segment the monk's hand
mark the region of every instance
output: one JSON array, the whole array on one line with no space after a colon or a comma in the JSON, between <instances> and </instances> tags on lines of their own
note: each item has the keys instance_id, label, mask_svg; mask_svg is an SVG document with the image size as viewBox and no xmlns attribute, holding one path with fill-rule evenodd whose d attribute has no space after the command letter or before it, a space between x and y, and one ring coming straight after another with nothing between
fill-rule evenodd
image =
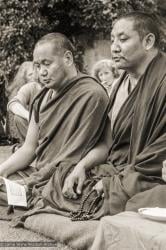
<instances>
[{"instance_id":1,"label":"monk's hand","mask_svg":"<svg viewBox=\"0 0 166 250\"><path fill-rule=\"evenodd\" d=\"M3 178L7 178L8 176L6 172L4 171L5 170L0 167L0 188L4 183L4 182Z\"/></svg>"},{"instance_id":2,"label":"monk's hand","mask_svg":"<svg viewBox=\"0 0 166 250\"><path fill-rule=\"evenodd\" d=\"M4 178L2 177L7 178L8 176L7 171L2 167L0 165L0 177L1 177Z\"/></svg>"},{"instance_id":3,"label":"monk's hand","mask_svg":"<svg viewBox=\"0 0 166 250\"><path fill-rule=\"evenodd\" d=\"M4 179L3 178L5 177L1 176L0 177L0 187L4 185Z\"/></svg>"},{"instance_id":4,"label":"monk's hand","mask_svg":"<svg viewBox=\"0 0 166 250\"><path fill-rule=\"evenodd\" d=\"M166 180L166 159L163 163L162 174L162 178L165 182Z\"/></svg>"},{"instance_id":5,"label":"monk's hand","mask_svg":"<svg viewBox=\"0 0 166 250\"><path fill-rule=\"evenodd\" d=\"M100 180L100 181L96 183L96 185L92 188L97 191L97 194L100 195L104 196L104 193L102 180Z\"/></svg>"},{"instance_id":6,"label":"monk's hand","mask_svg":"<svg viewBox=\"0 0 166 250\"><path fill-rule=\"evenodd\" d=\"M64 183L64 186L62 191L63 195L67 198L73 199L77 199L80 194L82 193L82 189L84 182L86 178L86 175L84 167L77 165L71 173L66 179Z\"/></svg>"}]
</instances>

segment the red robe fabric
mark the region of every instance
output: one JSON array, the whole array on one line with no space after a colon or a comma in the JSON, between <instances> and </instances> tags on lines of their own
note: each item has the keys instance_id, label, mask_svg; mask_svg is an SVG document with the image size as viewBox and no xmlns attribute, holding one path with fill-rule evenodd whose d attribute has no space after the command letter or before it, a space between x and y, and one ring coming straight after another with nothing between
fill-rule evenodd
<instances>
[{"instance_id":1,"label":"red robe fabric","mask_svg":"<svg viewBox=\"0 0 166 250\"><path fill-rule=\"evenodd\" d=\"M105 214L109 214L113 215L123 211L126 209L130 210L134 210L134 206L138 208L144 203L146 202L146 197L142 196L142 203L139 203L141 199L135 199L133 207L133 201L130 207L130 199L134 197L135 195L147 190L150 190L154 187L165 184L161 177L162 162L166 159L166 58L164 54L159 53L152 61L139 81L137 85L124 104L119 113L114 124L112 136L113 140L108 161L112 162L107 167L112 172L114 169L114 173L109 177L103 178L104 191L105 195ZM112 96L112 104L118 89L118 85ZM120 85L123 80L123 76L119 84Z\"/></svg>"},{"instance_id":2,"label":"red robe fabric","mask_svg":"<svg viewBox=\"0 0 166 250\"><path fill-rule=\"evenodd\" d=\"M92 149L101 136L104 128L108 113L109 103L109 99L105 90L100 84L90 77L82 75L80 75L66 86L57 96L50 98L50 91L45 89L35 98L32 109L35 109L35 119L39 124L40 129L39 134L39 145L36 151L36 167L38 170L25 180L30 189L32 188L32 192L29 198L29 206L34 209L27 212L21 219L22 221L29 215L43 212L52 213L69 216L71 210L77 210L80 204L81 197L74 201L63 197L62 190L65 179L69 174L77 163ZM92 187L91 181L87 179L87 189L85 188L84 193ZM43 98L47 96L47 104L42 106Z\"/></svg>"}]
</instances>

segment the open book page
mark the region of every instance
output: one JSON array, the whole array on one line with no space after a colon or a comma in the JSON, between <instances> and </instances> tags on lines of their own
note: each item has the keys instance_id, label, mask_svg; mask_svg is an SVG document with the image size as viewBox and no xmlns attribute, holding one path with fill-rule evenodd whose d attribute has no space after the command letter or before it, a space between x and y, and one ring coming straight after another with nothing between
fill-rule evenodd
<instances>
[{"instance_id":1,"label":"open book page","mask_svg":"<svg viewBox=\"0 0 166 250\"><path fill-rule=\"evenodd\" d=\"M5 178L3 178L6 186L7 194L8 204L11 205L19 206L23 206L27 207L26 192L25 188L24 186L17 183L13 181L9 180Z\"/></svg>"}]
</instances>

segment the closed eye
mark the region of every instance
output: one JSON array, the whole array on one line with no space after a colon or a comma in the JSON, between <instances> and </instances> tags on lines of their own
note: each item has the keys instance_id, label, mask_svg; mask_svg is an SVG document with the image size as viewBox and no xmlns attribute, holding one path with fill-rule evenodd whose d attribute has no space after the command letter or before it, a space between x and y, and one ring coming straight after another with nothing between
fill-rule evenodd
<instances>
[{"instance_id":1,"label":"closed eye","mask_svg":"<svg viewBox=\"0 0 166 250\"><path fill-rule=\"evenodd\" d=\"M43 63L44 66L48 66L52 63L50 61L46 60L44 60Z\"/></svg>"},{"instance_id":2,"label":"closed eye","mask_svg":"<svg viewBox=\"0 0 166 250\"><path fill-rule=\"evenodd\" d=\"M127 38L120 38L120 40L119 38L120 42L124 42L129 39Z\"/></svg>"}]
</instances>

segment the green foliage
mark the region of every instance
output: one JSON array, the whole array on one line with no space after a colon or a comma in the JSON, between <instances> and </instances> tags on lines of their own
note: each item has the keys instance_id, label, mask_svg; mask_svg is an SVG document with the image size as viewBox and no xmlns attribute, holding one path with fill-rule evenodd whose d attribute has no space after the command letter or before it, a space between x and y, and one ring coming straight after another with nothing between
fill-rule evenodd
<instances>
[{"instance_id":1,"label":"green foliage","mask_svg":"<svg viewBox=\"0 0 166 250\"><path fill-rule=\"evenodd\" d=\"M118 14L133 10L147 10L156 13L158 12L157 4L157 0L78 0L1 0L0 7L1 14L0 19L0 44L1 58L0 67L5 73L9 81L11 80L18 66L24 61L32 59L32 50L37 39L48 32L56 31L61 32L69 36L76 46L78 51L76 56L78 61L82 63L81 57L83 56L85 46L78 39L79 35L83 33L87 35L87 41L93 41L97 34L102 32L103 36L108 37L110 34L112 23L116 18Z\"/></svg>"},{"instance_id":2,"label":"green foliage","mask_svg":"<svg viewBox=\"0 0 166 250\"><path fill-rule=\"evenodd\" d=\"M18 65L24 61L32 58L32 54L33 48L35 42L42 33L47 32L49 28L47 20L43 18L40 11L42 7L42 1L26 0L18 1L20 0L12 0L8 1L2 0L0 6L1 15L0 18L1 29L0 34L1 35L0 42L1 60L0 65L1 71L2 69L10 80L14 72Z\"/></svg>"},{"instance_id":3,"label":"green foliage","mask_svg":"<svg viewBox=\"0 0 166 250\"><path fill-rule=\"evenodd\" d=\"M61 29L63 26L63 30L70 35L70 32L77 34L87 31L94 33L98 32L102 32L106 35L110 31L112 23L120 13L124 13L128 11L135 10L143 10L147 11L156 12L157 10L157 0L143 0L145 1L139 0L74 0L76 1L70 0L48 0L44 7L46 14L50 20L50 21L54 21L58 19Z\"/></svg>"}]
</instances>

